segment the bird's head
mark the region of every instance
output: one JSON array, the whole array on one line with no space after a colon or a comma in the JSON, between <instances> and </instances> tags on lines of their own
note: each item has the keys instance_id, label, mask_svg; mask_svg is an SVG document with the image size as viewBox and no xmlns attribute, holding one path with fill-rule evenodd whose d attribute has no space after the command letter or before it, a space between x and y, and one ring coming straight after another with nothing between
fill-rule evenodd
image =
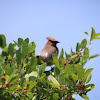
<instances>
[{"instance_id":1,"label":"bird's head","mask_svg":"<svg viewBox=\"0 0 100 100\"><path fill-rule=\"evenodd\" d=\"M46 37L46 38L48 41L46 45L49 45L56 46L57 42L58 43L60 42L58 41L52 37Z\"/></svg>"}]
</instances>

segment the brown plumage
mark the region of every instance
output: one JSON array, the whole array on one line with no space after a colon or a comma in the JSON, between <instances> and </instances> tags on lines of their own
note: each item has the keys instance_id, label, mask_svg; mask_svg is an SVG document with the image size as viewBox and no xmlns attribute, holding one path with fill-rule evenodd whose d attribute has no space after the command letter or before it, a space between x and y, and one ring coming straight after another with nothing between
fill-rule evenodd
<instances>
[{"instance_id":1,"label":"brown plumage","mask_svg":"<svg viewBox=\"0 0 100 100\"><path fill-rule=\"evenodd\" d=\"M51 37L49 37L45 38L49 40L48 41L45 46L41 51L39 54L39 56L41 56L43 61L48 63L47 64L47 65L51 65L53 63L52 56L53 52L54 53L58 55L59 50L58 49L56 45L56 44L60 42L55 39Z\"/></svg>"}]
</instances>

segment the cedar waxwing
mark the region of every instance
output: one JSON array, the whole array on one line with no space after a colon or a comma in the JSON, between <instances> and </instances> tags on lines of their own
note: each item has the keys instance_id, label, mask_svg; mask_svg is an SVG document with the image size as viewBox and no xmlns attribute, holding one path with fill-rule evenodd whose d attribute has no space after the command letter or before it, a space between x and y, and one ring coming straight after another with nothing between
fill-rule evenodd
<instances>
[{"instance_id":1,"label":"cedar waxwing","mask_svg":"<svg viewBox=\"0 0 100 100\"><path fill-rule=\"evenodd\" d=\"M47 63L47 65L52 65L53 63L52 54L54 53L58 55L59 50L58 49L56 45L56 44L60 42L55 39L51 37L48 37L46 38L48 41L45 46L41 51L39 54L39 55L45 63L46 61Z\"/></svg>"}]
</instances>

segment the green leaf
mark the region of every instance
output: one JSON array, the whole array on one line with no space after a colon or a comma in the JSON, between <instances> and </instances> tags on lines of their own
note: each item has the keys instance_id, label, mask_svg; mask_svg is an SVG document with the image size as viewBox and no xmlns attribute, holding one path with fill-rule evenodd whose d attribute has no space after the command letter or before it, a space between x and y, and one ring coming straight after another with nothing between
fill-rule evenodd
<instances>
[{"instance_id":1,"label":"green leaf","mask_svg":"<svg viewBox=\"0 0 100 100\"><path fill-rule=\"evenodd\" d=\"M15 45L19 46L18 45L18 43L17 42L13 40Z\"/></svg>"},{"instance_id":2,"label":"green leaf","mask_svg":"<svg viewBox=\"0 0 100 100\"><path fill-rule=\"evenodd\" d=\"M49 75L50 79L53 83L55 87L59 89L60 87L60 85L58 81L51 75Z\"/></svg>"},{"instance_id":3,"label":"green leaf","mask_svg":"<svg viewBox=\"0 0 100 100\"><path fill-rule=\"evenodd\" d=\"M85 83L87 83L91 80L92 74L90 73L87 77Z\"/></svg>"},{"instance_id":4,"label":"green leaf","mask_svg":"<svg viewBox=\"0 0 100 100\"><path fill-rule=\"evenodd\" d=\"M92 26L92 30L90 40L91 42L95 37L95 33L96 35L94 28Z\"/></svg>"},{"instance_id":5,"label":"green leaf","mask_svg":"<svg viewBox=\"0 0 100 100\"><path fill-rule=\"evenodd\" d=\"M8 79L9 80L6 80L10 82L11 80L14 76L17 71L17 69L15 69L11 74Z\"/></svg>"},{"instance_id":6,"label":"green leaf","mask_svg":"<svg viewBox=\"0 0 100 100\"><path fill-rule=\"evenodd\" d=\"M35 50L36 46L34 42L31 42L28 46L28 53L31 53Z\"/></svg>"},{"instance_id":7,"label":"green leaf","mask_svg":"<svg viewBox=\"0 0 100 100\"><path fill-rule=\"evenodd\" d=\"M36 77L32 76L30 76L28 81L35 81Z\"/></svg>"},{"instance_id":8,"label":"green leaf","mask_svg":"<svg viewBox=\"0 0 100 100\"><path fill-rule=\"evenodd\" d=\"M100 39L100 37L95 37L95 39Z\"/></svg>"},{"instance_id":9,"label":"green leaf","mask_svg":"<svg viewBox=\"0 0 100 100\"><path fill-rule=\"evenodd\" d=\"M18 46L22 46L21 45L23 41L23 39L22 38L18 38Z\"/></svg>"},{"instance_id":10,"label":"green leaf","mask_svg":"<svg viewBox=\"0 0 100 100\"><path fill-rule=\"evenodd\" d=\"M29 78L30 77L32 76L36 78L38 75L39 74L35 71L33 71L29 74L26 74L25 77L28 82Z\"/></svg>"},{"instance_id":11,"label":"green leaf","mask_svg":"<svg viewBox=\"0 0 100 100\"><path fill-rule=\"evenodd\" d=\"M96 33L98 34L95 34L95 39L100 39L100 37L98 37L100 34L100 33Z\"/></svg>"},{"instance_id":12,"label":"green leaf","mask_svg":"<svg viewBox=\"0 0 100 100\"><path fill-rule=\"evenodd\" d=\"M60 58L60 64L64 64L65 62L64 58Z\"/></svg>"},{"instance_id":13,"label":"green leaf","mask_svg":"<svg viewBox=\"0 0 100 100\"><path fill-rule=\"evenodd\" d=\"M86 32L84 33L88 35L88 33Z\"/></svg>"},{"instance_id":14,"label":"green leaf","mask_svg":"<svg viewBox=\"0 0 100 100\"><path fill-rule=\"evenodd\" d=\"M85 70L80 64L76 64L78 65L75 65L75 72L80 80L84 77L84 72Z\"/></svg>"},{"instance_id":15,"label":"green leaf","mask_svg":"<svg viewBox=\"0 0 100 100\"><path fill-rule=\"evenodd\" d=\"M76 46L76 51L79 51L81 47L81 46L78 42Z\"/></svg>"},{"instance_id":16,"label":"green leaf","mask_svg":"<svg viewBox=\"0 0 100 100\"><path fill-rule=\"evenodd\" d=\"M35 95L32 99L32 100L36 100L36 96Z\"/></svg>"},{"instance_id":17,"label":"green leaf","mask_svg":"<svg viewBox=\"0 0 100 100\"><path fill-rule=\"evenodd\" d=\"M89 55L89 49L87 48L86 47L84 51L84 55L90 56Z\"/></svg>"},{"instance_id":18,"label":"green leaf","mask_svg":"<svg viewBox=\"0 0 100 100\"><path fill-rule=\"evenodd\" d=\"M6 57L0 57L0 68L4 62Z\"/></svg>"},{"instance_id":19,"label":"green leaf","mask_svg":"<svg viewBox=\"0 0 100 100\"><path fill-rule=\"evenodd\" d=\"M98 56L100 56L99 54L94 54L90 56L89 59L89 60L94 58Z\"/></svg>"},{"instance_id":20,"label":"green leaf","mask_svg":"<svg viewBox=\"0 0 100 100\"><path fill-rule=\"evenodd\" d=\"M6 38L2 33L0 36L0 47L2 48L6 47Z\"/></svg>"},{"instance_id":21,"label":"green leaf","mask_svg":"<svg viewBox=\"0 0 100 100\"><path fill-rule=\"evenodd\" d=\"M46 67L46 63L44 63L40 66L37 67L39 67L38 70L38 74L41 78L43 72L44 72Z\"/></svg>"},{"instance_id":22,"label":"green leaf","mask_svg":"<svg viewBox=\"0 0 100 100\"><path fill-rule=\"evenodd\" d=\"M82 39L81 45L81 49L84 49L85 48L87 44L87 40L85 38L83 41Z\"/></svg>"},{"instance_id":23,"label":"green leaf","mask_svg":"<svg viewBox=\"0 0 100 100\"><path fill-rule=\"evenodd\" d=\"M16 84L13 85L9 87L9 91L16 90L18 85ZM8 100L10 100L9 98Z\"/></svg>"},{"instance_id":24,"label":"green leaf","mask_svg":"<svg viewBox=\"0 0 100 100\"><path fill-rule=\"evenodd\" d=\"M45 85L46 86L47 86L46 83L46 79L44 77L40 77L39 80L39 81Z\"/></svg>"},{"instance_id":25,"label":"green leaf","mask_svg":"<svg viewBox=\"0 0 100 100\"><path fill-rule=\"evenodd\" d=\"M66 58L66 62L68 59L69 58L67 53L65 51Z\"/></svg>"},{"instance_id":26,"label":"green leaf","mask_svg":"<svg viewBox=\"0 0 100 100\"><path fill-rule=\"evenodd\" d=\"M12 84L18 81L19 80L19 76L18 78L13 78L10 83L11 84Z\"/></svg>"},{"instance_id":27,"label":"green leaf","mask_svg":"<svg viewBox=\"0 0 100 100\"><path fill-rule=\"evenodd\" d=\"M57 75L59 75L60 71L60 69L56 67L54 67L54 73Z\"/></svg>"},{"instance_id":28,"label":"green leaf","mask_svg":"<svg viewBox=\"0 0 100 100\"><path fill-rule=\"evenodd\" d=\"M89 84L85 86L87 92L92 90L93 89L95 85L93 84Z\"/></svg>"},{"instance_id":29,"label":"green leaf","mask_svg":"<svg viewBox=\"0 0 100 100\"><path fill-rule=\"evenodd\" d=\"M59 100L59 94L57 93L53 93L53 100Z\"/></svg>"},{"instance_id":30,"label":"green leaf","mask_svg":"<svg viewBox=\"0 0 100 100\"><path fill-rule=\"evenodd\" d=\"M21 96L17 93L13 94L17 97L16 98ZM15 86L15 85L14 84L14 86ZM16 87L17 87L17 86L16 85Z\"/></svg>"},{"instance_id":31,"label":"green leaf","mask_svg":"<svg viewBox=\"0 0 100 100\"><path fill-rule=\"evenodd\" d=\"M71 64L67 64L66 71L67 74L71 75L73 72L73 66Z\"/></svg>"},{"instance_id":32,"label":"green leaf","mask_svg":"<svg viewBox=\"0 0 100 100\"><path fill-rule=\"evenodd\" d=\"M57 58L57 55L56 54L52 54L53 62L58 69L59 69L59 62Z\"/></svg>"},{"instance_id":33,"label":"green leaf","mask_svg":"<svg viewBox=\"0 0 100 100\"><path fill-rule=\"evenodd\" d=\"M28 92L30 92L35 85L36 87L36 83L33 81L27 81L28 88ZM37 75L38 77L38 74Z\"/></svg>"},{"instance_id":34,"label":"green leaf","mask_svg":"<svg viewBox=\"0 0 100 100\"><path fill-rule=\"evenodd\" d=\"M72 73L71 75L73 80L74 80L75 83L78 79L78 76L76 74Z\"/></svg>"},{"instance_id":35,"label":"green leaf","mask_svg":"<svg viewBox=\"0 0 100 100\"><path fill-rule=\"evenodd\" d=\"M70 81L69 74L66 74L65 77L66 83L70 86L72 86L73 82L71 79Z\"/></svg>"},{"instance_id":36,"label":"green leaf","mask_svg":"<svg viewBox=\"0 0 100 100\"><path fill-rule=\"evenodd\" d=\"M99 34L100 36L100 33L98 33L96 34L94 29L92 27L92 31L90 41L92 41L94 39L100 39Z\"/></svg>"},{"instance_id":37,"label":"green leaf","mask_svg":"<svg viewBox=\"0 0 100 100\"><path fill-rule=\"evenodd\" d=\"M29 41L29 38L27 38L24 40L28 45Z\"/></svg>"},{"instance_id":38,"label":"green leaf","mask_svg":"<svg viewBox=\"0 0 100 100\"><path fill-rule=\"evenodd\" d=\"M78 64L80 61L80 56L79 58L78 54L76 58L74 58L73 62L74 64Z\"/></svg>"},{"instance_id":39,"label":"green leaf","mask_svg":"<svg viewBox=\"0 0 100 100\"><path fill-rule=\"evenodd\" d=\"M65 83L66 85L65 76L62 72L59 76L59 83L64 85Z\"/></svg>"},{"instance_id":40,"label":"green leaf","mask_svg":"<svg viewBox=\"0 0 100 100\"><path fill-rule=\"evenodd\" d=\"M73 51L71 47L71 51L70 54L73 55Z\"/></svg>"},{"instance_id":41,"label":"green leaf","mask_svg":"<svg viewBox=\"0 0 100 100\"><path fill-rule=\"evenodd\" d=\"M28 53L28 44L24 41L23 40L21 47L22 57L25 58L25 57Z\"/></svg>"},{"instance_id":42,"label":"green leaf","mask_svg":"<svg viewBox=\"0 0 100 100\"><path fill-rule=\"evenodd\" d=\"M84 94L82 94L82 96L84 99L89 100L89 98Z\"/></svg>"},{"instance_id":43,"label":"green leaf","mask_svg":"<svg viewBox=\"0 0 100 100\"><path fill-rule=\"evenodd\" d=\"M10 42L8 49L8 54L12 56L13 58L14 54L14 45L11 43Z\"/></svg>"},{"instance_id":44,"label":"green leaf","mask_svg":"<svg viewBox=\"0 0 100 100\"><path fill-rule=\"evenodd\" d=\"M33 71L33 70L36 71L37 62L37 58L36 57L32 57L29 61L27 65L26 66L26 73L29 73Z\"/></svg>"},{"instance_id":45,"label":"green leaf","mask_svg":"<svg viewBox=\"0 0 100 100\"><path fill-rule=\"evenodd\" d=\"M90 68L89 70L88 68L84 74L84 79L86 80L88 76L94 68Z\"/></svg>"},{"instance_id":46,"label":"green leaf","mask_svg":"<svg viewBox=\"0 0 100 100\"><path fill-rule=\"evenodd\" d=\"M8 74L10 76L12 73L12 71L10 67L10 64L7 64L5 68L5 72L7 76Z\"/></svg>"},{"instance_id":47,"label":"green leaf","mask_svg":"<svg viewBox=\"0 0 100 100\"><path fill-rule=\"evenodd\" d=\"M89 57L89 49L87 48L85 48L84 51L82 58L80 62L82 65L83 67L87 61Z\"/></svg>"},{"instance_id":48,"label":"green leaf","mask_svg":"<svg viewBox=\"0 0 100 100\"><path fill-rule=\"evenodd\" d=\"M17 66L19 67L21 64L21 57L22 53L21 55L21 49L19 48L16 53L17 59Z\"/></svg>"},{"instance_id":49,"label":"green leaf","mask_svg":"<svg viewBox=\"0 0 100 100\"><path fill-rule=\"evenodd\" d=\"M59 59L62 58L63 58L64 52L63 48L62 47L60 54L59 55Z\"/></svg>"}]
</instances>

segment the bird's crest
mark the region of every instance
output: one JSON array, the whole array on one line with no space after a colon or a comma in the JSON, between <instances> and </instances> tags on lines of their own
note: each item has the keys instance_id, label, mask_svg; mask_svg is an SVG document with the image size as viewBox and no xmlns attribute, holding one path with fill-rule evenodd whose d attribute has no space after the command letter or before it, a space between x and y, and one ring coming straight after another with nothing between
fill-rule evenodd
<instances>
[{"instance_id":1,"label":"bird's crest","mask_svg":"<svg viewBox=\"0 0 100 100\"><path fill-rule=\"evenodd\" d=\"M45 38L51 41L58 41L52 37L47 37Z\"/></svg>"}]
</instances>

